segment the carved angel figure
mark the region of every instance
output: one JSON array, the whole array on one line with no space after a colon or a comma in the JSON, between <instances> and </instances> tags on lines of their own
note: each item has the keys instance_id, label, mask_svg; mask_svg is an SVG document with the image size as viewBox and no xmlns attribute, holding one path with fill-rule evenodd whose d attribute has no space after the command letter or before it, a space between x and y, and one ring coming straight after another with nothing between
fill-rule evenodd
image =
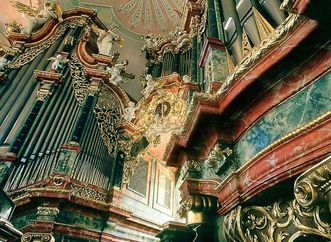
<instances>
[{"instance_id":1,"label":"carved angel figure","mask_svg":"<svg viewBox=\"0 0 331 242\"><path fill-rule=\"evenodd\" d=\"M52 57L47 60L51 60L54 61L52 64L51 68L56 71L58 72L59 71L63 68L65 64L69 62L69 60L64 56L60 54L59 53L56 57Z\"/></svg>"},{"instance_id":2,"label":"carved angel figure","mask_svg":"<svg viewBox=\"0 0 331 242\"><path fill-rule=\"evenodd\" d=\"M113 85L118 85L119 82L123 81L123 75L126 71L126 68L129 62L127 61L129 60L125 60L121 63L115 64L115 65L111 67L107 67L106 69L109 74L110 74L110 78L109 79L110 83L115 84Z\"/></svg>"},{"instance_id":3,"label":"carved angel figure","mask_svg":"<svg viewBox=\"0 0 331 242\"><path fill-rule=\"evenodd\" d=\"M56 1L46 0L46 1L43 8L39 13L36 8L24 4L17 1L11 1L12 5L21 13L26 17L28 18L28 24L25 30L26 34L30 35L35 27L37 27L43 25L48 19L52 18L56 19L61 22L63 20L62 15L62 9L60 4Z\"/></svg>"},{"instance_id":4,"label":"carved angel figure","mask_svg":"<svg viewBox=\"0 0 331 242\"><path fill-rule=\"evenodd\" d=\"M146 79L146 85L144 89L145 90L141 90L143 91L141 92L143 96L149 96L150 94L153 90L155 85L155 81L153 79L152 75L148 74L147 75L145 79Z\"/></svg>"},{"instance_id":5,"label":"carved angel figure","mask_svg":"<svg viewBox=\"0 0 331 242\"><path fill-rule=\"evenodd\" d=\"M1 56L0 59L0 71L4 71L9 62L4 56Z\"/></svg>"},{"instance_id":6,"label":"carved angel figure","mask_svg":"<svg viewBox=\"0 0 331 242\"><path fill-rule=\"evenodd\" d=\"M142 54L144 51L146 54L146 59L150 61L153 59L153 55L152 53L153 51L157 46L158 37L153 36L152 34L148 34L148 35L142 37L143 40L144 38L144 45L141 49Z\"/></svg>"},{"instance_id":7,"label":"carved angel figure","mask_svg":"<svg viewBox=\"0 0 331 242\"><path fill-rule=\"evenodd\" d=\"M157 46L157 42L158 38L153 36L152 34L148 34L148 35L142 37L144 40L144 45L141 49L142 52L144 52L152 49L156 47Z\"/></svg>"},{"instance_id":8,"label":"carved angel figure","mask_svg":"<svg viewBox=\"0 0 331 242\"><path fill-rule=\"evenodd\" d=\"M182 79L184 83L188 83L191 82L191 77L187 75L184 75Z\"/></svg>"},{"instance_id":9,"label":"carved angel figure","mask_svg":"<svg viewBox=\"0 0 331 242\"><path fill-rule=\"evenodd\" d=\"M99 54L107 55L112 56L113 53L112 52L114 44L117 43L121 48L122 46L123 39L117 34L111 30L106 31L101 29L98 29L98 33L97 46L98 46Z\"/></svg>"},{"instance_id":10,"label":"carved angel figure","mask_svg":"<svg viewBox=\"0 0 331 242\"><path fill-rule=\"evenodd\" d=\"M135 118L135 112L138 108L139 107L135 107L135 103L130 101L127 108L124 109L124 119L129 122Z\"/></svg>"}]
</instances>

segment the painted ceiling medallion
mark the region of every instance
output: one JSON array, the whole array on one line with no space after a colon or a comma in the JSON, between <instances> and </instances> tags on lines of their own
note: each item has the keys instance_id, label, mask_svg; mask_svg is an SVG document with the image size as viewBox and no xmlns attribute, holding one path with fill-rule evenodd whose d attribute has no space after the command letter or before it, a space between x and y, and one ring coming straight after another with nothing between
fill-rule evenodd
<instances>
[{"instance_id":1,"label":"painted ceiling medallion","mask_svg":"<svg viewBox=\"0 0 331 242\"><path fill-rule=\"evenodd\" d=\"M180 19L180 13L184 4L184 0L125 0L118 8L119 13L124 15L128 14L129 22L131 29L135 30L136 27L143 27L145 31L154 33L168 31L175 27L179 23Z\"/></svg>"}]
</instances>

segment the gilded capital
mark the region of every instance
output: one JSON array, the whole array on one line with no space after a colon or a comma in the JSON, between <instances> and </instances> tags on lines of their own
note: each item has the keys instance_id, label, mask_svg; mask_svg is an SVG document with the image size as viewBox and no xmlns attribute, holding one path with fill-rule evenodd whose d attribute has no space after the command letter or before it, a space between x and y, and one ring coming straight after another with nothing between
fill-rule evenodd
<instances>
[{"instance_id":1,"label":"gilded capital","mask_svg":"<svg viewBox=\"0 0 331 242\"><path fill-rule=\"evenodd\" d=\"M191 195L193 196L189 196L183 200L181 202L180 209L179 207L178 214L182 217L186 217L188 226L189 225L196 224L203 224L207 222L209 216L214 215L215 215L220 206L218 201L216 197L211 196L197 195Z\"/></svg>"},{"instance_id":2,"label":"gilded capital","mask_svg":"<svg viewBox=\"0 0 331 242\"><path fill-rule=\"evenodd\" d=\"M21 239L22 242L55 242L55 238L49 233L25 233Z\"/></svg>"},{"instance_id":3,"label":"gilded capital","mask_svg":"<svg viewBox=\"0 0 331 242\"><path fill-rule=\"evenodd\" d=\"M44 102L47 98L48 97L52 95L52 93L49 89L45 89L41 88L38 92L37 90L37 100Z\"/></svg>"}]
</instances>

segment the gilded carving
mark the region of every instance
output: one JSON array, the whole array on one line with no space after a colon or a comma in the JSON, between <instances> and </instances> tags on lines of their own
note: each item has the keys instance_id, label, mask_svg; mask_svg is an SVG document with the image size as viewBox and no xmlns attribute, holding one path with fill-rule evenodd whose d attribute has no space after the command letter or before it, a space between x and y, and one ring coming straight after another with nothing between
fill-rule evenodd
<instances>
[{"instance_id":1,"label":"gilded carving","mask_svg":"<svg viewBox=\"0 0 331 242\"><path fill-rule=\"evenodd\" d=\"M122 105L119 99L109 87L104 84L101 88L98 99L94 111L96 118L98 122L98 127L100 131L102 139L107 147L110 154L114 151L115 146L119 138L118 130L116 126L122 119Z\"/></svg>"},{"instance_id":2,"label":"gilded carving","mask_svg":"<svg viewBox=\"0 0 331 242\"><path fill-rule=\"evenodd\" d=\"M80 185L75 183L71 183L68 188L72 190L72 194L77 197L85 198L86 199L103 203L107 203L107 193L101 192L83 185Z\"/></svg>"},{"instance_id":3,"label":"gilded carving","mask_svg":"<svg viewBox=\"0 0 331 242\"><path fill-rule=\"evenodd\" d=\"M253 206L245 207L239 206L225 216L223 228L228 241L239 242L282 242L293 241L300 236L306 234L318 235L330 239L331 235L330 224L325 219L328 215L329 211L321 207L315 206L310 209L303 209L295 199L291 201L281 202L276 202L268 206Z\"/></svg>"},{"instance_id":4,"label":"gilded carving","mask_svg":"<svg viewBox=\"0 0 331 242\"><path fill-rule=\"evenodd\" d=\"M150 63L157 63L161 61L165 53L171 53L175 54L180 53L184 53L192 48L192 40L194 33L188 33L184 30L179 29L181 28L176 28L176 30L171 32L167 35L161 37L150 34L143 37L145 41L144 45L141 50L142 52L146 52L146 57Z\"/></svg>"},{"instance_id":5,"label":"gilded carving","mask_svg":"<svg viewBox=\"0 0 331 242\"><path fill-rule=\"evenodd\" d=\"M43 183L32 185L22 189L10 192L10 196L13 201L17 202L22 199L26 198L31 197L31 193L36 192L41 192L64 193L68 193L72 196L74 196L85 200L89 200L103 205L108 204L108 194L106 191L85 185L81 184L77 184L74 180L66 180L62 177L57 176L53 178L53 182L49 183ZM52 207L41 206L37 208L37 214L42 215L56 215L58 212L58 208ZM65 187L62 186L65 185Z\"/></svg>"},{"instance_id":6,"label":"gilded carving","mask_svg":"<svg viewBox=\"0 0 331 242\"><path fill-rule=\"evenodd\" d=\"M211 196L197 195L192 195L187 197L180 202L180 207L178 211L177 212L181 218L186 217L187 221L187 224L202 224L207 222L209 216L211 215L215 215L217 211L219 208L219 204L216 197Z\"/></svg>"},{"instance_id":7,"label":"gilded carving","mask_svg":"<svg viewBox=\"0 0 331 242\"><path fill-rule=\"evenodd\" d=\"M137 131L142 135L146 136L154 145L158 145L160 134L175 130L180 127L180 125L183 121L184 117L183 113L186 108L186 104L182 97L182 92L174 93L170 91L165 91L160 88L164 85L160 81L154 84L154 88L155 88L158 95L153 95L151 101L146 104L144 104L146 96L139 104L139 111L136 116L136 120L139 120L135 124Z\"/></svg>"},{"instance_id":8,"label":"gilded carving","mask_svg":"<svg viewBox=\"0 0 331 242\"><path fill-rule=\"evenodd\" d=\"M295 199L288 201L278 201L268 206L250 206L246 207L238 206L225 216L223 228L228 241L233 241L237 242L244 241L255 242L259 241L267 242L271 241L280 242L294 241L297 238L303 235L315 235L329 239L331 239L331 235L330 206L328 208L326 200L330 204L330 200L331 174L331 156L330 156L299 176L295 182L294 189Z\"/></svg>"},{"instance_id":9,"label":"gilded carving","mask_svg":"<svg viewBox=\"0 0 331 242\"><path fill-rule=\"evenodd\" d=\"M329 209L331 213L331 156L330 156L324 160L299 176L295 183L294 187L294 191L295 197L299 204L303 207L307 209L313 207L318 204L324 203L327 201L329 205Z\"/></svg>"},{"instance_id":10,"label":"gilded carving","mask_svg":"<svg viewBox=\"0 0 331 242\"><path fill-rule=\"evenodd\" d=\"M193 171L197 175L201 174L203 169L203 162L195 160L187 160L184 164L181 169L181 176L184 178L189 171ZM198 177L192 177L195 178L200 178Z\"/></svg>"},{"instance_id":11,"label":"gilded carving","mask_svg":"<svg viewBox=\"0 0 331 242\"><path fill-rule=\"evenodd\" d=\"M136 167L139 163L142 158L143 158L144 154L145 153L140 153L137 157L133 158L129 155L129 152L124 152L126 153L126 157L123 172L123 184L128 184L130 179L134 173ZM131 146L132 145L128 146L131 147ZM129 149L125 150L128 151L128 150Z\"/></svg>"},{"instance_id":12,"label":"gilded carving","mask_svg":"<svg viewBox=\"0 0 331 242\"><path fill-rule=\"evenodd\" d=\"M9 68L18 68L30 62L52 45L58 39L64 34L67 28L73 28L78 26L82 26L84 24L84 20L81 18L73 18L71 19L67 19L57 25L57 30L56 28L55 33L50 36L50 37L43 41L39 44L25 49L25 51L13 62L8 65Z\"/></svg>"},{"instance_id":13,"label":"gilded carving","mask_svg":"<svg viewBox=\"0 0 331 242\"><path fill-rule=\"evenodd\" d=\"M16 50L12 47L10 47L6 45L1 42L0 43L0 52L2 51L9 55L15 55L17 51L18 50Z\"/></svg>"},{"instance_id":14,"label":"gilded carving","mask_svg":"<svg viewBox=\"0 0 331 242\"><path fill-rule=\"evenodd\" d=\"M59 213L59 209L55 207L50 207L40 206L38 207L37 208L37 214L40 215L48 216L51 215L57 215Z\"/></svg>"},{"instance_id":15,"label":"gilded carving","mask_svg":"<svg viewBox=\"0 0 331 242\"><path fill-rule=\"evenodd\" d=\"M42 89L41 87L41 89L37 91L37 100L44 102L48 97L52 95L51 91L48 89Z\"/></svg>"},{"instance_id":16,"label":"gilded carving","mask_svg":"<svg viewBox=\"0 0 331 242\"><path fill-rule=\"evenodd\" d=\"M206 170L205 171L204 177L209 176L213 176L218 173L219 169L224 165L227 159L233 152L229 147L227 147L224 149L217 143L214 147L210 152L208 156L205 161Z\"/></svg>"},{"instance_id":17,"label":"gilded carving","mask_svg":"<svg viewBox=\"0 0 331 242\"><path fill-rule=\"evenodd\" d=\"M89 93L89 83L84 74L82 65L79 61L77 56L75 52L73 52L71 56L71 60L69 62L70 73L72 78L72 82L74 93L75 96L79 104L82 105L86 97Z\"/></svg>"},{"instance_id":18,"label":"gilded carving","mask_svg":"<svg viewBox=\"0 0 331 242\"><path fill-rule=\"evenodd\" d=\"M48 233L33 233L27 232L29 233L24 234L21 240L23 242L55 242L55 239L52 234Z\"/></svg>"}]
</instances>

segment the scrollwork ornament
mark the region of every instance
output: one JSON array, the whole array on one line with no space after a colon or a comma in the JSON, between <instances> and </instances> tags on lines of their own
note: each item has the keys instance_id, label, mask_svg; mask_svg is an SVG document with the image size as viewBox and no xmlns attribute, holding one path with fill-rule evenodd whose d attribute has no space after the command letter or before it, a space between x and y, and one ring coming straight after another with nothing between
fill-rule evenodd
<instances>
[{"instance_id":1,"label":"scrollwork ornament","mask_svg":"<svg viewBox=\"0 0 331 242\"><path fill-rule=\"evenodd\" d=\"M228 241L243 242L290 242L295 240L299 236L304 234L309 235L317 235L326 238L331 239L331 229L330 222L326 219L328 215L326 209L316 206L310 209L305 209L301 207L296 200L282 202L280 201L274 203L269 206L255 206L243 207L239 206L226 215L224 219L223 229Z\"/></svg>"},{"instance_id":2,"label":"scrollwork ornament","mask_svg":"<svg viewBox=\"0 0 331 242\"><path fill-rule=\"evenodd\" d=\"M105 144L108 149L109 154L112 154L117 143L119 139L119 133L116 126L122 119L122 112L123 114L122 107L120 101L109 87L104 84L101 88L98 99L94 111L98 124L99 129L103 140Z\"/></svg>"},{"instance_id":3,"label":"scrollwork ornament","mask_svg":"<svg viewBox=\"0 0 331 242\"><path fill-rule=\"evenodd\" d=\"M21 240L23 242L55 242L55 238L49 233L27 233L25 234L24 234Z\"/></svg>"},{"instance_id":4,"label":"scrollwork ornament","mask_svg":"<svg viewBox=\"0 0 331 242\"><path fill-rule=\"evenodd\" d=\"M187 160L184 164L181 169L181 175L183 176L189 171L194 171L198 173L201 173L203 169L203 163L201 161L193 160Z\"/></svg>"},{"instance_id":5,"label":"scrollwork ornament","mask_svg":"<svg viewBox=\"0 0 331 242\"><path fill-rule=\"evenodd\" d=\"M328 157L313 167L302 174L296 181L294 187L294 191L295 197L298 202L301 206L305 208L309 208L317 204L320 204L324 202L328 201L330 207L331 202L328 196L331 198L329 194L331 193L331 156ZM330 211L331 213L331 206Z\"/></svg>"},{"instance_id":6,"label":"scrollwork ornament","mask_svg":"<svg viewBox=\"0 0 331 242\"><path fill-rule=\"evenodd\" d=\"M69 187L69 189L72 189L72 194L75 196L87 199L98 202L105 203L107 202L107 194L85 186L76 184L75 183L71 183Z\"/></svg>"},{"instance_id":7,"label":"scrollwork ornament","mask_svg":"<svg viewBox=\"0 0 331 242\"><path fill-rule=\"evenodd\" d=\"M85 99L89 94L89 89L90 85L84 74L82 65L79 61L77 56L75 52L73 52L71 56L71 60L69 61L69 65L70 73L72 77L72 87L73 85L74 94L79 104L82 105Z\"/></svg>"},{"instance_id":8,"label":"scrollwork ornament","mask_svg":"<svg viewBox=\"0 0 331 242\"><path fill-rule=\"evenodd\" d=\"M37 214L40 215L48 216L51 215L57 215L59 213L59 209L55 207L50 207L40 206L38 207L37 208Z\"/></svg>"},{"instance_id":9,"label":"scrollwork ornament","mask_svg":"<svg viewBox=\"0 0 331 242\"><path fill-rule=\"evenodd\" d=\"M124 166L123 175L123 182L124 184L128 184L131 177L133 176L135 169L139 163L143 156L143 154L142 153L137 156L138 157L133 158L127 153L129 152L124 152L126 153L126 157ZM130 145L129 147L131 147Z\"/></svg>"}]
</instances>

